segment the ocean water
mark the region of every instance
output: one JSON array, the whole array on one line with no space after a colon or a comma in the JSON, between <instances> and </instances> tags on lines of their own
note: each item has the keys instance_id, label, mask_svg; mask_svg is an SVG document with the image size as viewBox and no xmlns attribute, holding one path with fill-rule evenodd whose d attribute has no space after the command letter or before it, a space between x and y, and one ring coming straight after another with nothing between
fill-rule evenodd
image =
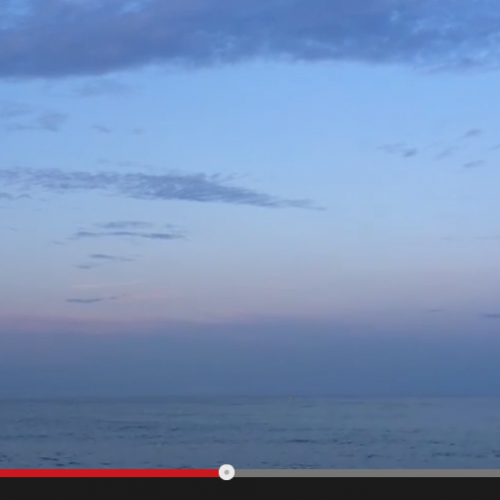
<instances>
[{"instance_id":1,"label":"ocean water","mask_svg":"<svg viewBox=\"0 0 500 500\"><path fill-rule=\"evenodd\" d=\"M0 468L31 468L35 469L122 468L218 468L227 462L237 468L402 469L500 469L500 399L413 399L377 400L373 399L285 398L242 398L70 401L0 401Z\"/></svg>"}]
</instances>

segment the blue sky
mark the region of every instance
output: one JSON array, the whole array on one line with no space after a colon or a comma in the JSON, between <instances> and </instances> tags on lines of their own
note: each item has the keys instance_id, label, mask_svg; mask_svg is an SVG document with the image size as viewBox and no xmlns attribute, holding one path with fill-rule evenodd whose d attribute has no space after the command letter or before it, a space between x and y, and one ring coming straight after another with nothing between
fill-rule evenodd
<instances>
[{"instance_id":1,"label":"blue sky","mask_svg":"<svg viewBox=\"0 0 500 500\"><path fill-rule=\"evenodd\" d=\"M500 20L487 0L399 0L311 1L153 0L144 2L55 0L36 2L7 1L0 9L0 229L1 233L0 290L0 394L22 395L316 393L372 395L494 394L499 364L500 288L498 198L500 146L497 60L499 48Z\"/></svg>"}]
</instances>

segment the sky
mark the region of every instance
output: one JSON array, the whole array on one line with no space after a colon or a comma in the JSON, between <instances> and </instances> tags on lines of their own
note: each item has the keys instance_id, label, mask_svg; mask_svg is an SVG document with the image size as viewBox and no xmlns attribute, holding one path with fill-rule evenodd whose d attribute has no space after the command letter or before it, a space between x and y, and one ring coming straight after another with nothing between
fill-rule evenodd
<instances>
[{"instance_id":1,"label":"sky","mask_svg":"<svg viewBox=\"0 0 500 500\"><path fill-rule=\"evenodd\" d=\"M499 396L500 358L500 100L500 14L490 0L3 0L0 13L0 397L208 395Z\"/></svg>"}]
</instances>

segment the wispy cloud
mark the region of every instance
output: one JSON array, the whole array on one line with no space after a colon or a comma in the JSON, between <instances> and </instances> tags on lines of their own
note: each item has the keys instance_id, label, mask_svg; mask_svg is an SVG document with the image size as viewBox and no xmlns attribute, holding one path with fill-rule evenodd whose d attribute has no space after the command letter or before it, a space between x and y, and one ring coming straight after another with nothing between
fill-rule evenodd
<instances>
[{"instance_id":1,"label":"wispy cloud","mask_svg":"<svg viewBox=\"0 0 500 500\"><path fill-rule=\"evenodd\" d=\"M118 95L126 93L131 90L129 86L120 82L110 79L95 79L81 84L75 87L73 92L75 96L82 98L98 97L103 96Z\"/></svg>"},{"instance_id":2,"label":"wispy cloud","mask_svg":"<svg viewBox=\"0 0 500 500\"><path fill-rule=\"evenodd\" d=\"M459 148L455 147L447 147L438 153L435 158L437 160L443 160L452 156Z\"/></svg>"},{"instance_id":3,"label":"wispy cloud","mask_svg":"<svg viewBox=\"0 0 500 500\"><path fill-rule=\"evenodd\" d=\"M25 103L14 101L2 101L0 104L0 121L5 123L4 128L9 131L17 131L38 130L56 132L60 130L63 124L68 118L65 114L49 110L40 110L32 106ZM20 118L24 121L19 122Z\"/></svg>"},{"instance_id":4,"label":"wispy cloud","mask_svg":"<svg viewBox=\"0 0 500 500\"><path fill-rule=\"evenodd\" d=\"M37 121L38 128L50 131L55 132L59 131L62 125L67 119L67 115L61 113L53 112L47 112L41 114Z\"/></svg>"},{"instance_id":5,"label":"wispy cloud","mask_svg":"<svg viewBox=\"0 0 500 500\"><path fill-rule=\"evenodd\" d=\"M485 319L498 320L500 320L500 313L484 313L479 316Z\"/></svg>"},{"instance_id":6,"label":"wispy cloud","mask_svg":"<svg viewBox=\"0 0 500 500\"><path fill-rule=\"evenodd\" d=\"M13 201L23 199L29 199L31 198L27 195L26 194L16 195L8 193L0 193L0 200L4 200Z\"/></svg>"},{"instance_id":7,"label":"wispy cloud","mask_svg":"<svg viewBox=\"0 0 500 500\"><path fill-rule=\"evenodd\" d=\"M436 160L444 160L453 156L459 151L463 150L469 147L467 142L478 138L484 134L483 129L476 128L472 128L454 140L449 142L449 143L446 147L446 144L443 148L435 157ZM479 162L469 162L463 166L467 168L479 166Z\"/></svg>"},{"instance_id":8,"label":"wispy cloud","mask_svg":"<svg viewBox=\"0 0 500 500\"><path fill-rule=\"evenodd\" d=\"M82 270L90 270L100 268L104 265L108 264L121 263L129 263L136 262L137 258L115 256L111 255L103 254L92 254L88 257L91 262L83 264L76 265L75 267Z\"/></svg>"},{"instance_id":9,"label":"wispy cloud","mask_svg":"<svg viewBox=\"0 0 500 500\"><path fill-rule=\"evenodd\" d=\"M140 285L142 281L131 281L133 282L117 283L112 283L82 284L78 284L71 286L71 289L76 290L95 290L115 288L119 288Z\"/></svg>"},{"instance_id":10,"label":"wispy cloud","mask_svg":"<svg viewBox=\"0 0 500 500\"><path fill-rule=\"evenodd\" d=\"M185 233L179 228L171 224L165 224L160 226L156 226L151 223L140 221L113 221L111 222L95 224L87 228L81 228L70 237L69 240L94 239L114 238L145 239L161 241L169 241L186 239ZM100 261L100 264L93 262L77 266L83 269L91 269L97 267L105 262L132 262L136 260L135 258L114 256L106 254L96 253L90 255L90 259L94 261Z\"/></svg>"},{"instance_id":11,"label":"wispy cloud","mask_svg":"<svg viewBox=\"0 0 500 500\"><path fill-rule=\"evenodd\" d=\"M472 145L472 139L478 138L483 134L483 130L478 128L471 128L465 133L457 137L451 138L445 141L435 141L428 145L420 147L410 146L402 142L387 144L379 148L385 153L407 159L429 152L434 160L444 160L453 156L458 152L470 149ZM464 166L469 168L478 166L484 162L481 160L471 162L467 162Z\"/></svg>"},{"instance_id":12,"label":"wispy cloud","mask_svg":"<svg viewBox=\"0 0 500 500\"><path fill-rule=\"evenodd\" d=\"M477 237L476 240L481 241L500 241L500 236L496 235L497 236L487 236Z\"/></svg>"},{"instance_id":13,"label":"wispy cloud","mask_svg":"<svg viewBox=\"0 0 500 500\"><path fill-rule=\"evenodd\" d=\"M426 312L429 314L441 314L445 311L444 310L439 308L434 308L436 309L428 309Z\"/></svg>"},{"instance_id":14,"label":"wispy cloud","mask_svg":"<svg viewBox=\"0 0 500 500\"><path fill-rule=\"evenodd\" d=\"M209 203L223 203L271 208L292 208L317 209L310 200L297 200L283 199L267 194L229 184L228 180L220 175L171 173L156 175L141 173L130 173L106 172L96 173L72 171L66 171L58 169L36 169L13 168L9 169L0 169L0 182L16 187L21 188L25 191L34 190L64 194L78 193L84 191L99 191L134 199L163 201L176 200Z\"/></svg>"},{"instance_id":15,"label":"wispy cloud","mask_svg":"<svg viewBox=\"0 0 500 500\"><path fill-rule=\"evenodd\" d=\"M62 126L68 119L67 115L56 112L48 111L41 113L35 118L25 123L8 123L5 127L5 129L12 132L25 131L34 131L38 130L41 131L58 132L61 130Z\"/></svg>"},{"instance_id":16,"label":"wispy cloud","mask_svg":"<svg viewBox=\"0 0 500 500\"><path fill-rule=\"evenodd\" d=\"M101 298L96 298L94 299L68 299L65 301L69 303L80 304L94 304L102 302L107 299Z\"/></svg>"},{"instance_id":17,"label":"wispy cloud","mask_svg":"<svg viewBox=\"0 0 500 500\"><path fill-rule=\"evenodd\" d=\"M155 64L203 66L249 60L257 57L307 61L354 61L381 64L397 64L436 69L468 70L473 69L498 68L500 14L494 0L334 0L189 0L177 1L155 0L104 0L82 1L54 0L24 0L22 9L12 9L12 1L2 2L0 9L0 19L3 28L0 32L0 77L50 77L102 75L120 70ZM99 93L98 87L89 84L81 91L82 97ZM89 51L89 36L99 49Z\"/></svg>"},{"instance_id":18,"label":"wispy cloud","mask_svg":"<svg viewBox=\"0 0 500 500\"><path fill-rule=\"evenodd\" d=\"M123 257L104 254L91 254L89 257L90 259L99 261L116 262L134 262L136 259L128 257Z\"/></svg>"},{"instance_id":19,"label":"wispy cloud","mask_svg":"<svg viewBox=\"0 0 500 500\"><path fill-rule=\"evenodd\" d=\"M73 304L87 305L91 305L109 301L113 301L118 300L127 296L127 294L123 294L123 295L103 297L91 298L86 298L82 299L78 298L74 298L66 299L66 302Z\"/></svg>"},{"instance_id":20,"label":"wispy cloud","mask_svg":"<svg viewBox=\"0 0 500 500\"><path fill-rule=\"evenodd\" d=\"M84 270L91 270L100 267L98 264L79 264L75 266L77 269Z\"/></svg>"},{"instance_id":21,"label":"wispy cloud","mask_svg":"<svg viewBox=\"0 0 500 500\"><path fill-rule=\"evenodd\" d=\"M104 229L114 230L133 229L145 229L150 228L155 226L151 223L140 221L112 221L112 222L96 224L96 226L100 227Z\"/></svg>"},{"instance_id":22,"label":"wispy cloud","mask_svg":"<svg viewBox=\"0 0 500 500\"><path fill-rule=\"evenodd\" d=\"M72 239L97 238L122 237L131 238L139 238L155 240L162 240L166 241L182 239L186 238L183 234L167 233L152 233L128 231L105 231L101 232L83 231L79 231L73 235Z\"/></svg>"},{"instance_id":23,"label":"wispy cloud","mask_svg":"<svg viewBox=\"0 0 500 500\"><path fill-rule=\"evenodd\" d=\"M115 161L115 165L119 167L125 167L130 168L135 167L139 167L140 165L139 163L134 161L128 160L124 160L116 162ZM109 162L107 163L111 163L113 162Z\"/></svg>"},{"instance_id":24,"label":"wispy cloud","mask_svg":"<svg viewBox=\"0 0 500 500\"><path fill-rule=\"evenodd\" d=\"M484 132L480 129L478 128L473 128L466 132L461 138L463 140L471 139L476 138L482 135L483 133Z\"/></svg>"},{"instance_id":25,"label":"wispy cloud","mask_svg":"<svg viewBox=\"0 0 500 500\"><path fill-rule=\"evenodd\" d=\"M104 134L111 134L112 132L112 130L105 126L96 124L98 125L92 125L91 129L97 132Z\"/></svg>"},{"instance_id":26,"label":"wispy cloud","mask_svg":"<svg viewBox=\"0 0 500 500\"><path fill-rule=\"evenodd\" d=\"M16 118L23 116L29 115L34 111L32 107L27 104L15 101L2 101L0 104L0 119L5 120Z\"/></svg>"},{"instance_id":27,"label":"wispy cloud","mask_svg":"<svg viewBox=\"0 0 500 500\"><path fill-rule=\"evenodd\" d=\"M408 146L403 143L396 143L382 146L381 149L387 154L399 156L403 158L411 158L417 156L419 152L417 148Z\"/></svg>"},{"instance_id":28,"label":"wispy cloud","mask_svg":"<svg viewBox=\"0 0 500 500\"><path fill-rule=\"evenodd\" d=\"M476 168L484 165L486 161L482 160L478 160L474 161L468 162L463 165L464 168Z\"/></svg>"}]
</instances>

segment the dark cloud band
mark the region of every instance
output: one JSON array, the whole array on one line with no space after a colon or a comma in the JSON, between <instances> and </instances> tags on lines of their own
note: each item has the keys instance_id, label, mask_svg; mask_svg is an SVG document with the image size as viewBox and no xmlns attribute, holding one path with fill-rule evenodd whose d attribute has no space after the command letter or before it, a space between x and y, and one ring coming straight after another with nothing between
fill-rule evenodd
<instances>
[{"instance_id":1,"label":"dark cloud band","mask_svg":"<svg viewBox=\"0 0 500 500\"><path fill-rule=\"evenodd\" d=\"M0 77L58 77L80 75L100 75L119 70L152 64L180 64L196 66L233 62L258 57L276 57L297 60L335 60L418 65L453 68L498 67L500 40L500 12L496 0L152 0L22 0L4 0L0 9Z\"/></svg>"},{"instance_id":2,"label":"dark cloud band","mask_svg":"<svg viewBox=\"0 0 500 500\"><path fill-rule=\"evenodd\" d=\"M233 186L220 176L203 174L175 174L153 175L142 173L135 173L125 174L112 172L102 173L96 173L65 171L57 169L28 169L15 168L0 170L0 182L27 191L36 189L63 194L85 191L100 191L135 199L150 200L177 200L201 202L214 202L257 206L272 208L285 208L289 207L304 208L315 208L309 200L286 200L277 198L267 194L240 187Z\"/></svg>"}]
</instances>

